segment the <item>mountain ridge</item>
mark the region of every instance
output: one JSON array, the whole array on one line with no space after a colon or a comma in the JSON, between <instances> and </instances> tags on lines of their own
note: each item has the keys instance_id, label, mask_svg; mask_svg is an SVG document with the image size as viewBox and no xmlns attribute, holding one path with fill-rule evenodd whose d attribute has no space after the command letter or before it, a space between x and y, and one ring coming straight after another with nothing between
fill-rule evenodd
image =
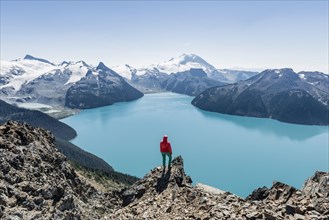
<instances>
[{"instance_id":1,"label":"mountain ridge","mask_svg":"<svg viewBox=\"0 0 329 220\"><path fill-rule=\"evenodd\" d=\"M291 123L313 125L311 124L322 125L329 125L328 113L328 108L329 98L328 94L317 87L301 79L291 68L282 69L266 70L259 74L254 76L247 80L224 86L211 88L200 94L192 100L192 104L204 110L212 111L227 114L245 116L260 117L276 119L280 121Z\"/></svg>"},{"instance_id":2,"label":"mountain ridge","mask_svg":"<svg viewBox=\"0 0 329 220\"><path fill-rule=\"evenodd\" d=\"M113 171L113 168L102 159L90 153L85 151L78 147L68 141L76 137L77 134L75 130L69 126L41 112L19 108L11 105L1 100L0 101L0 125L6 123L13 120L17 121L21 123L26 123L32 126L38 127L49 130L54 134L55 140L55 144L56 148L68 158L78 164L87 168L92 169L104 171Z\"/></svg>"},{"instance_id":3,"label":"mountain ridge","mask_svg":"<svg viewBox=\"0 0 329 220\"><path fill-rule=\"evenodd\" d=\"M66 107L83 109L88 108L94 108L103 106L110 105L116 102L131 101L142 97L144 94L130 85L118 74L106 66L104 63L100 62L94 71L89 70L85 76L68 89L66 94L65 101L65 105Z\"/></svg>"},{"instance_id":4,"label":"mountain ridge","mask_svg":"<svg viewBox=\"0 0 329 220\"><path fill-rule=\"evenodd\" d=\"M49 61L45 59L35 57L28 54L22 59L31 60L35 60L46 63L53 65L55 65Z\"/></svg>"}]
</instances>

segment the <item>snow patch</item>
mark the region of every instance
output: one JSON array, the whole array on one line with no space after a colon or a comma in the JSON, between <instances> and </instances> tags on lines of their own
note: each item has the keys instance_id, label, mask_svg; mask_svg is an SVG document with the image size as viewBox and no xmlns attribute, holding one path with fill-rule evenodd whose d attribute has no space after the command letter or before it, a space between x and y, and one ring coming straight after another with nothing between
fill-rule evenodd
<instances>
[{"instance_id":1,"label":"snow patch","mask_svg":"<svg viewBox=\"0 0 329 220\"><path fill-rule=\"evenodd\" d=\"M131 80L132 76L138 71L136 69L128 65L117 65L119 66L110 67L110 69L111 69L117 73L121 76L129 80Z\"/></svg>"},{"instance_id":2,"label":"snow patch","mask_svg":"<svg viewBox=\"0 0 329 220\"><path fill-rule=\"evenodd\" d=\"M145 73L145 69L150 69L155 68L161 72L168 74L180 72L187 71L193 68L203 69L208 75L213 72L216 71L216 68L208 63L200 57L196 55L192 54L186 55L188 54L182 54L181 56L174 58L169 59L171 60L165 61L156 65L152 65L146 68L142 68L138 70L137 75L143 75L143 70Z\"/></svg>"},{"instance_id":3,"label":"snow patch","mask_svg":"<svg viewBox=\"0 0 329 220\"><path fill-rule=\"evenodd\" d=\"M200 189L206 192L213 194L218 194L216 195L224 194L225 192L225 191L209 186L201 183L197 183L196 186L196 188Z\"/></svg>"},{"instance_id":4,"label":"snow patch","mask_svg":"<svg viewBox=\"0 0 329 220\"><path fill-rule=\"evenodd\" d=\"M65 67L65 69L69 69L71 72L72 73L69 80L67 81L65 85L70 83L74 83L80 80L85 76L89 69L87 66L85 66L82 62L79 62L75 63L71 63Z\"/></svg>"},{"instance_id":5,"label":"snow patch","mask_svg":"<svg viewBox=\"0 0 329 220\"><path fill-rule=\"evenodd\" d=\"M27 60L9 61L5 61L1 60L0 63L0 75L6 75L10 73L12 78L9 83L4 85L0 86L0 89L6 87L11 87L11 86L17 91L20 89L23 84L28 83L34 79L54 69L53 65L35 60ZM11 75L12 70L14 73L20 70L22 74L18 75L16 74L12 74Z\"/></svg>"},{"instance_id":6,"label":"snow patch","mask_svg":"<svg viewBox=\"0 0 329 220\"><path fill-rule=\"evenodd\" d=\"M32 110L44 108L49 109L53 108L49 105L38 103L17 103L18 107L29 109L34 109Z\"/></svg>"}]
</instances>

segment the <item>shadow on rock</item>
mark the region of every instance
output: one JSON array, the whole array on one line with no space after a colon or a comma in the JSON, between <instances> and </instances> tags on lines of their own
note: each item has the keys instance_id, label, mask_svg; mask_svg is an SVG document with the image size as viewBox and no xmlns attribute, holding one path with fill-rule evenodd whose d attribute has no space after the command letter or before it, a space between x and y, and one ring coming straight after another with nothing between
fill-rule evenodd
<instances>
[{"instance_id":1,"label":"shadow on rock","mask_svg":"<svg viewBox=\"0 0 329 220\"><path fill-rule=\"evenodd\" d=\"M168 186L170 177L171 175L171 169L169 169L165 174L165 170L163 170L161 177L160 177L157 179L156 192L159 193L163 192Z\"/></svg>"}]
</instances>

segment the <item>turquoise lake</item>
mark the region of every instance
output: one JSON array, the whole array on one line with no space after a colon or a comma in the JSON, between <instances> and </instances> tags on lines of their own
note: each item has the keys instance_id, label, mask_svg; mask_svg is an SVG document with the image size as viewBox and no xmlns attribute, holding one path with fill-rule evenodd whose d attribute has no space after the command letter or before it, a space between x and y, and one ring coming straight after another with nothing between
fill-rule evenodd
<instances>
[{"instance_id":1,"label":"turquoise lake","mask_svg":"<svg viewBox=\"0 0 329 220\"><path fill-rule=\"evenodd\" d=\"M163 135L167 133L173 149L173 156L183 155L185 172L192 177L193 183L200 182L244 197L250 194L254 189L264 186L270 187L274 181L280 181L296 187L301 188L306 178L312 176L316 170L329 171L328 151L329 145L328 126L306 126L283 123L274 120L234 116L202 111L190 104L193 97L171 93L158 93L156 94L148 94L136 101L124 103L117 103L113 105L94 109L85 110L73 116L60 120L76 129L78 136L71 142L82 148L102 158L118 171L136 176L142 177L155 167L161 165L162 159L159 150L159 143Z\"/></svg>"}]
</instances>

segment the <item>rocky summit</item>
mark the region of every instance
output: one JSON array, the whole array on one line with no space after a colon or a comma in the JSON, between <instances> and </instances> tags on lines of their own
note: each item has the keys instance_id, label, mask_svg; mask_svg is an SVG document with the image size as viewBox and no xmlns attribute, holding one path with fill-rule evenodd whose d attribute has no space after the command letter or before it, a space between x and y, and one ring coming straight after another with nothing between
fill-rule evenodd
<instances>
[{"instance_id":1,"label":"rocky summit","mask_svg":"<svg viewBox=\"0 0 329 220\"><path fill-rule=\"evenodd\" d=\"M156 219L251 219L265 219L269 220L284 219L293 220L312 219L329 219L329 172L317 172L311 177L307 179L301 190L276 181L271 188L264 187L257 189L246 198L242 198L230 193L202 184L192 185L192 180L184 171L183 158L179 156L174 159L171 168L156 167L141 179L130 186L123 188L101 188L97 183L78 173L74 169L63 155L57 151L53 144L54 138L50 133L42 129L31 127L25 124L10 121L0 127L0 219Z\"/></svg>"},{"instance_id":2,"label":"rocky summit","mask_svg":"<svg viewBox=\"0 0 329 220\"><path fill-rule=\"evenodd\" d=\"M121 192L122 203L124 207L118 210L112 215L105 219L198 219L206 220L225 219L247 219L251 220L262 219L272 220L281 219L301 220L304 219L329 219L329 172L316 172L314 176L306 180L304 187L300 190L280 182L275 182L270 189L265 187L257 189L249 196L245 199L239 197L235 195L203 184L191 185L192 181L190 177L185 175L182 157L176 157L173 161L171 169L164 171L160 166L154 169L142 179L137 182L132 186Z\"/></svg>"}]
</instances>

